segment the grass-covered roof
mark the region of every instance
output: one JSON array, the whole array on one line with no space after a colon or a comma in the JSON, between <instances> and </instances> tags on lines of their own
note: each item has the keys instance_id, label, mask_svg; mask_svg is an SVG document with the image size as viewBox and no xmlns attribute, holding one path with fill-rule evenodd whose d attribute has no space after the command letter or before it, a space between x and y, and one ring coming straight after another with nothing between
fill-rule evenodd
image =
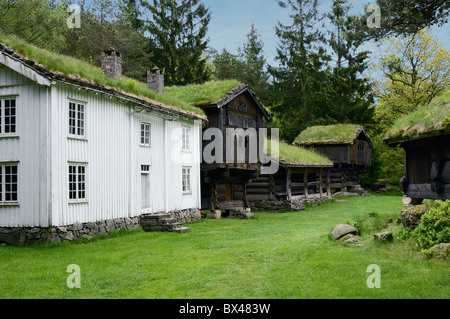
<instances>
[{"instance_id":1,"label":"grass-covered roof","mask_svg":"<svg viewBox=\"0 0 450 319\"><path fill-rule=\"evenodd\" d=\"M422 138L437 136L445 134L450 134L450 91L447 92L436 98L428 105L420 107L417 111L399 118L388 131L384 139L388 143L395 143Z\"/></svg>"},{"instance_id":2,"label":"grass-covered roof","mask_svg":"<svg viewBox=\"0 0 450 319\"><path fill-rule=\"evenodd\" d=\"M210 81L203 84L195 84L183 86L178 86L166 87L165 90L170 95L182 100L187 103L194 105L201 105L212 104L216 103L221 99L229 92L233 89L241 85L240 81L232 80L225 80L223 81Z\"/></svg>"},{"instance_id":3,"label":"grass-covered roof","mask_svg":"<svg viewBox=\"0 0 450 319\"><path fill-rule=\"evenodd\" d=\"M347 144L352 143L362 130L362 128L360 125L350 124L336 124L338 125L319 126L309 127L304 131L295 139L294 144L297 145L304 145L327 144Z\"/></svg>"},{"instance_id":4,"label":"grass-covered roof","mask_svg":"<svg viewBox=\"0 0 450 319\"><path fill-rule=\"evenodd\" d=\"M27 59L32 61L41 66L46 67L51 70L62 74L73 79L86 80L91 83L113 89L139 97L145 98L145 101L150 103L153 101L160 106L170 106L172 110L178 110L183 113L191 113L204 117L204 111L169 94L161 95L149 89L146 84L127 77L123 76L121 80L117 80L108 77L103 73L101 69L88 63L75 58L62 55L37 47L13 36L0 33L0 42L7 46Z\"/></svg>"},{"instance_id":5,"label":"grass-covered roof","mask_svg":"<svg viewBox=\"0 0 450 319\"><path fill-rule=\"evenodd\" d=\"M281 163L290 166L329 166L333 166L333 162L328 158L317 153L298 146L290 145L286 143L279 141L279 158ZM272 153L272 143L269 138L267 141L267 149L268 155L276 155Z\"/></svg>"}]
</instances>

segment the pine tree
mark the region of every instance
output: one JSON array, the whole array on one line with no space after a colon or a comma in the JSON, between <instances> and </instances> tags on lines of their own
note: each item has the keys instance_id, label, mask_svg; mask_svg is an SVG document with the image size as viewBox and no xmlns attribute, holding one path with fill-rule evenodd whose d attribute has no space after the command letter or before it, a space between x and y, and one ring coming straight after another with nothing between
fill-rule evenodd
<instances>
[{"instance_id":1,"label":"pine tree","mask_svg":"<svg viewBox=\"0 0 450 319\"><path fill-rule=\"evenodd\" d=\"M324 118L328 118L330 122L366 124L372 122L373 114L373 109L372 104L374 101L372 93L372 86L368 79L362 75L368 66L367 61L370 52L364 51L360 52L359 48L363 43L363 36L358 30L358 21L356 17L348 14L350 7L347 0L334 0L332 6L332 11L327 15L334 29L329 34L328 42L333 51L333 58L334 65L330 65L327 73L328 77L326 90L326 94L329 102L320 110L322 114L317 114Z\"/></svg>"},{"instance_id":2,"label":"pine tree","mask_svg":"<svg viewBox=\"0 0 450 319\"><path fill-rule=\"evenodd\" d=\"M276 123L280 127L282 137L292 142L298 134L309 125L317 122L315 115L316 111L321 108L324 102L323 97L322 86L326 79L326 74L323 69L328 59L324 48L325 40L321 31L323 16L318 13L318 0L285 0L278 3L283 8L290 8L292 12L290 16L293 23L285 26L279 22L275 30L280 42L278 47L276 60L280 63L279 67L270 66L269 71L273 78L273 84L270 94L270 98Z\"/></svg>"},{"instance_id":3,"label":"pine tree","mask_svg":"<svg viewBox=\"0 0 450 319\"><path fill-rule=\"evenodd\" d=\"M262 101L267 100L267 93L269 76L266 70L266 60L264 56L263 43L260 39L260 35L257 30L254 24L252 24L250 32L247 36L247 41L242 48L239 48L239 55L241 68L239 68L238 79L239 80L250 85Z\"/></svg>"},{"instance_id":4,"label":"pine tree","mask_svg":"<svg viewBox=\"0 0 450 319\"><path fill-rule=\"evenodd\" d=\"M206 62L202 55L206 49L209 40L205 39L207 30L211 17L209 10L200 0L153 0L153 5L146 1L142 1L142 4L145 9L149 10L151 18L146 24L145 28L150 32L150 36L157 46L152 60L154 64L165 71L165 77L166 85L183 85L191 83L201 83L208 79L208 73L206 67Z\"/></svg>"}]
</instances>

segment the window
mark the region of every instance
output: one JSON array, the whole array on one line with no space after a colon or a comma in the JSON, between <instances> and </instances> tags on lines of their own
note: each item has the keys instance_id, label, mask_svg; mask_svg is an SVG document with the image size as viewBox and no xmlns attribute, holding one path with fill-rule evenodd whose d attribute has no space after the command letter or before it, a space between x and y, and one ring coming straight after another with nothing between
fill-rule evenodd
<instances>
[{"instance_id":1,"label":"window","mask_svg":"<svg viewBox=\"0 0 450 319\"><path fill-rule=\"evenodd\" d=\"M188 168L186 167L182 169L182 185L183 193L191 193L191 168Z\"/></svg>"},{"instance_id":2,"label":"window","mask_svg":"<svg viewBox=\"0 0 450 319\"><path fill-rule=\"evenodd\" d=\"M69 202L86 201L86 165L82 164L69 164Z\"/></svg>"},{"instance_id":3,"label":"window","mask_svg":"<svg viewBox=\"0 0 450 319\"><path fill-rule=\"evenodd\" d=\"M142 146L146 146L150 147L150 139L151 125L147 123L141 123L141 141L140 143Z\"/></svg>"},{"instance_id":4,"label":"window","mask_svg":"<svg viewBox=\"0 0 450 319\"><path fill-rule=\"evenodd\" d=\"M185 151L189 151L190 149L190 128L188 127L183 127L182 130L182 150Z\"/></svg>"},{"instance_id":5,"label":"window","mask_svg":"<svg viewBox=\"0 0 450 319\"><path fill-rule=\"evenodd\" d=\"M84 138L85 136L85 104L73 102L69 102L69 135L73 137L79 137Z\"/></svg>"},{"instance_id":6,"label":"window","mask_svg":"<svg viewBox=\"0 0 450 319\"><path fill-rule=\"evenodd\" d=\"M10 135L14 135L16 132L16 110L17 112L16 104L16 98L0 98L0 136Z\"/></svg>"},{"instance_id":7,"label":"window","mask_svg":"<svg viewBox=\"0 0 450 319\"><path fill-rule=\"evenodd\" d=\"M141 165L141 208L143 209L147 209L151 207L150 196L150 190L149 186L150 182L150 165Z\"/></svg>"},{"instance_id":8,"label":"window","mask_svg":"<svg viewBox=\"0 0 450 319\"><path fill-rule=\"evenodd\" d=\"M358 145L358 151L364 151L364 146L362 145Z\"/></svg>"},{"instance_id":9,"label":"window","mask_svg":"<svg viewBox=\"0 0 450 319\"><path fill-rule=\"evenodd\" d=\"M150 172L150 165L141 165L141 173L144 174L149 174Z\"/></svg>"},{"instance_id":10,"label":"window","mask_svg":"<svg viewBox=\"0 0 450 319\"><path fill-rule=\"evenodd\" d=\"M18 201L18 164L0 164L0 204L17 203Z\"/></svg>"}]
</instances>

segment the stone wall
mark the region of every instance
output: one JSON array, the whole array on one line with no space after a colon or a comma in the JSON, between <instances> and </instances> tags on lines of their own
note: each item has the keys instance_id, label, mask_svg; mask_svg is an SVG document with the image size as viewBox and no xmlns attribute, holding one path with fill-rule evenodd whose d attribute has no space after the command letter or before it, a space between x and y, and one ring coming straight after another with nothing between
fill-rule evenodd
<instances>
[{"instance_id":1,"label":"stone wall","mask_svg":"<svg viewBox=\"0 0 450 319\"><path fill-rule=\"evenodd\" d=\"M134 230L141 228L140 219L138 216L133 218L122 218L97 222L81 223L59 227L40 228L38 227L0 227L0 243L4 243L12 245L18 245L38 243L50 243L55 242L70 241L78 239L90 239L109 232L123 229ZM200 211L196 209L189 209L185 210L168 212L169 217L173 219L180 224L192 222L201 219Z\"/></svg>"},{"instance_id":2,"label":"stone wall","mask_svg":"<svg viewBox=\"0 0 450 319\"><path fill-rule=\"evenodd\" d=\"M249 204L252 211L277 211L275 212L284 211L297 211L305 209L306 204L312 204L314 205L329 201L333 197L325 196L320 197L316 197L311 197L306 199L284 200L276 201L278 200L269 200L251 201Z\"/></svg>"}]
</instances>

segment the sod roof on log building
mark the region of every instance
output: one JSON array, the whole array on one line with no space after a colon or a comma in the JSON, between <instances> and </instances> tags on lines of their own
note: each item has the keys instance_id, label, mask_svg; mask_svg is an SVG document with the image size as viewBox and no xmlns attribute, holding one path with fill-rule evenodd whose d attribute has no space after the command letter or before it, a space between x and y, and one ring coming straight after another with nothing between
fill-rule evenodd
<instances>
[{"instance_id":1,"label":"sod roof on log building","mask_svg":"<svg viewBox=\"0 0 450 319\"><path fill-rule=\"evenodd\" d=\"M266 117L270 119L270 113L260 101L252 89L248 85L235 80L222 80L220 81L209 81L202 84L194 84L183 86L178 86L166 87L165 90L168 94L194 106L202 108L213 107L222 107L239 95L245 92L248 92Z\"/></svg>"},{"instance_id":2,"label":"sod roof on log building","mask_svg":"<svg viewBox=\"0 0 450 319\"><path fill-rule=\"evenodd\" d=\"M150 90L146 84L127 77L123 75L121 80L117 80L109 77L104 74L101 69L86 62L75 58L62 55L37 47L13 36L0 33L0 56L5 55L22 63L36 72L45 77L54 80L82 86L97 90L121 98L129 98L134 101L155 109L182 114L194 118L207 119L203 110L168 94L162 95Z\"/></svg>"},{"instance_id":3,"label":"sod roof on log building","mask_svg":"<svg viewBox=\"0 0 450 319\"><path fill-rule=\"evenodd\" d=\"M313 151L297 146L290 145L283 142L279 142L279 160L280 164L290 167L333 167L333 162L328 158ZM273 142L268 139L267 142L267 153L273 157L276 157L275 151L272 147Z\"/></svg>"},{"instance_id":4,"label":"sod roof on log building","mask_svg":"<svg viewBox=\"0 0 450 319\"><path fill-rule=\"evenodd\" d=\"M365 132L363 127L359 125L353 124L336 124L338 125L318 126L314 126L308 128L304 131L295 139L294 144L300 146L309 145L332 144L353 144L358 137L361 133L365 134L365 135L370 145L371 143L370 139Z\"/></svg>"},{"instance_id":5,"label":"sod roof on log building","mask_svg":"<svg viewBox=\"0 0 450 319\"><path fill-rule=\"evenodd\" d=\"M450 134L450 91L447 92L436 98L428 105L420 107L417 111L399 118L388 131L385 136L384 141L389 144L395 144L418 139L443 135Z\"/></svg>"}]
</instances>

